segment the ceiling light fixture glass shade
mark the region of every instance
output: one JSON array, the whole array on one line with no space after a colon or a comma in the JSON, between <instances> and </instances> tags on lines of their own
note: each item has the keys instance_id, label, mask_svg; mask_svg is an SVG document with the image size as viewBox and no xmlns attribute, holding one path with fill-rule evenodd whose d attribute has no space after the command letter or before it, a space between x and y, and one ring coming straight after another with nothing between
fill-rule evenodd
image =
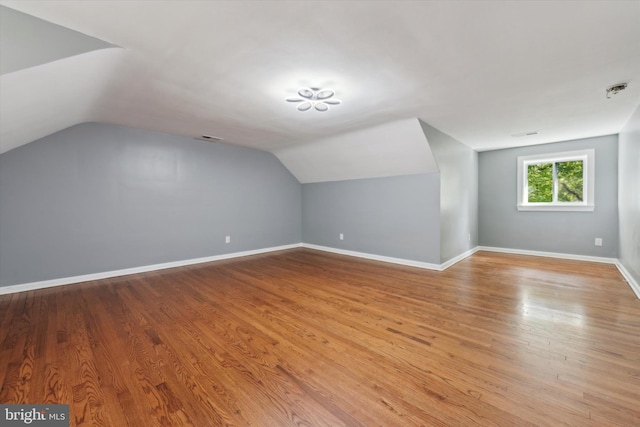
<instances>
[{"instance_id":1,"label":"ceiling light fixture glass shade","mask_svg":"<svg viewBox=\"0 0 640 427\"><path fill-rule=\"evenodd\" d=\"M286 99L287 102L294 103L298 103L297 108L300 111L304 112L313 109L320 112L324 112L328 111L330 105L338 105L342 102L337 99L333 98L335 91L331 89L325 89L313 87L308 88L300 88L297 93L300 97L290 97Z\"/></svg>"}]
</instances>

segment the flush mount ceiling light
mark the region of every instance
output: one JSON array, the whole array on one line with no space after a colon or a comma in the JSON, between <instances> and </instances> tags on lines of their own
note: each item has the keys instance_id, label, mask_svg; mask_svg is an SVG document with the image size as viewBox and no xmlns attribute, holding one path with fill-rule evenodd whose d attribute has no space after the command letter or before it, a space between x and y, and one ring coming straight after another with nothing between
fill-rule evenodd
<instances>
[{"instance_id":1,"label":"flush mount ceiling light","mask_svg":"<svg viewBox=\"0 0 640 427\"><path fill-rule=\"evenodd\" d=\"M287 102L294 103L298 103L297 108L300 111L304 112L313 109L320 112L324 112L328 111L330 105L338 105L342 102L337 99L333 98L335 91L331 89L325 89L313 87L305 87L300 89L299 89L297 93L300 97L290 97L286 99Z\"/></svg>"}]
</instances>

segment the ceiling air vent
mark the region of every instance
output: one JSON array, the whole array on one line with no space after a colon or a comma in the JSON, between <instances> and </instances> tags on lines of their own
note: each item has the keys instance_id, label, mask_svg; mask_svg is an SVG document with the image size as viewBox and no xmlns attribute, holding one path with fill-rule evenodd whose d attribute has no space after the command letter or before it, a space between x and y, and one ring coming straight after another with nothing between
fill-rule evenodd
<instances>
[{"instance_id":1,"label":"ceiling air vent","mask_svg":"<svg viewBox=\"0 0 640 427\"><path fill-rule=\"evenodd\" d=\"M526 132L517 134L513 134L510 136L515 137L520 137L533 136L538 134L538 131L532 131L530 132Z\"/></svg>"},{"instance_id":2,"label":"ceiling air vent","mask_svg":"<svg viewBox=\"0 0 640 427\"><path fill-rule=\"evenodd\" d=\"M224 140L222 139L224 138L215 136L207 135L202 135L200 136L195 138L195 139L207 141L219 141Z\"/></svg>"}]
</instances>

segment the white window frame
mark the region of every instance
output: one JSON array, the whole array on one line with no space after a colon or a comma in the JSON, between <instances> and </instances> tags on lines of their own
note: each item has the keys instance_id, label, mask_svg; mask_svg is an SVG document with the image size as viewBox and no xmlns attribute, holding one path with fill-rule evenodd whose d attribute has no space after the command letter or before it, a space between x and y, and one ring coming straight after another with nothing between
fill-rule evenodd
<instances>
[{"instance_id":1,"label":"white window frame","mask_svg":"<svg viewBox=\"0 0 640 427\"><path fill-rule=\"evenodd\" d=\"M523 211L594 211L595 207L595 149L588 149L576 151L544 154L527 156L519 156L517 159L517 210ZM562 202L540 203L532 203L528 202L528 181L527 177L528 165L544 163L551 163L569 161L579 161L583 161L583 201L579 202ZM554 187L556 187L556 178L554 175ZM556 188L553 192L557 192Z\"/></svg>"}]
</instances>

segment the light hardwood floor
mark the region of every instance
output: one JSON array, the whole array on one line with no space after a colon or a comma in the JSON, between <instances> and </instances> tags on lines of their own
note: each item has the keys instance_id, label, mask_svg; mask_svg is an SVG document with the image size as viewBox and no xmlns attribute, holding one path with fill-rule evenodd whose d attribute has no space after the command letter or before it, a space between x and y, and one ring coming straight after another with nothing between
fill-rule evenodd
<instances>
[{"instance_id":1,"label":"light hardwood floor","mask_svg":"<svg viewBox=\"0 0 640 427\"><path fill-rule=\"evenodd\" d=\"M10 295L0 297L0 403L70 403L72 425L138 426L171 425L218 426L371 426L564 425L587 426L640 426L640 303L613 265L479 252L441 273L302 249Z\"/></svg>"}]
</instances>

